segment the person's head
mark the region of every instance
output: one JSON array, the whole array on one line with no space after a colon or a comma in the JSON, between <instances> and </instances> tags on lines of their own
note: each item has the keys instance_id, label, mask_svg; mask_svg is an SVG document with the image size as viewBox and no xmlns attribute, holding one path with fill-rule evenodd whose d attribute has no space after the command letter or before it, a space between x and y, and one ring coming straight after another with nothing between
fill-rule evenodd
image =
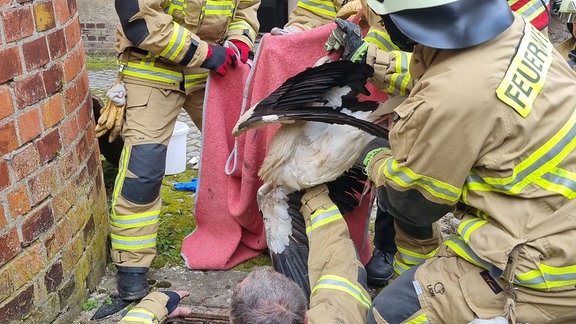
<instances>
[{"instance_id":1,"label":"person's head","mask_svg":"<svg viewBox=\"0 0 576 324\"><path fill-rule=\"evenodd\" d=\"M371 9L382 17L385 27L392 39L401 49L410 51L414 44L418 43L429 47L441 49L460 49L474 46L490 40L508 28L514 20L513 14L506 0L366 0Z\"/></svg>"},{"instance_id":2,"label":"person's head","mask_svg":"<svg viewBox=\"0 0 576 324\"><path fill-rule=\"evenodd\" d=\"M238 284L233 293L230 308L230 320L232 324L287 324L304 323L305 314L307 310L307 299L302 289L294 282L285 276L277 272L270 266L256 267L242 282Z\"/></svg>"}]
</instances>

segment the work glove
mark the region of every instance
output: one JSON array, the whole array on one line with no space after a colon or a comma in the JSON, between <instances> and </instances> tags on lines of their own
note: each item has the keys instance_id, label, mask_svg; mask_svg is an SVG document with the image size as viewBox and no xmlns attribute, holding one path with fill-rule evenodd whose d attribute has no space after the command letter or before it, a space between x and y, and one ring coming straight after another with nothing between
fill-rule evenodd
<instances>
[{"instance_id":1,"label":"work glove","mask_svg":"<svg viewBox=\"0 0 576 324\"><path fill-rule=\"evenodd\" d=\"M230 67L236 67L236 60L237 60L235 51L231 48L226 48L220 45L209 45L208 52L205 61L201 65L202 68L205 68L215 72L220 76L224 76L229 68Z\"/></svg>"},{"instance_id":2,"label":"work glove","mask_svg":"<svg viewBox=\"0 0 576 324\"><path fill-rule=\"evenodd\" d=\"M342 50L340 57L353 62L364 62L366 59L366 54L369 44L362 39L360 26L349 21L337 17L335 21L337 26L332 32L325 44L325 50L329 52L339 51Z\"/></svg>"},{"instance_id":3,"label":"work glove","mask_svg":"<svg viewBox=\"0 0 576 324\"><path fill-rule=\"evenodd\" d=\"M326 209L334 205L332 201L329 196L329 192L327 184L322 184L306 189L304 194L301 199L302 206L301 211L305 219L309 219L314 212L319 209Z\"/></svg>"},{"instance_id":4,"label":"work glove","mask_svg":"<svg viewBox=\"0 0 576 324\"><path fill-rule=\"evenodd\" d=\"M168 313L168 318L182 317L190 315L192 311L186 307L179 306L180 300L190 295L190 293L186 291L171 291L167 290L165 291L159 291L170 297L166 304L166 308Z\"/></svg>"},{"instance_id":5,"label":"work glove","mask_svg":"<svg viewBox=\"0 0 576 324\"><path fill-rule=\"evenodd\" d=\"M273 35L283 35L292 34L311 29L306 26L298 23L294 23L289 26L283 28L275 27L271 29L270 34Z\"/></svg>"},{"instance_id":6,"label":"work glove","mask_svg":"<svg viewBox=\"0 0 576 324\"><path fill-rule=\"evenodd\" d=\"M388 150L390 147L389 141L386 138L376 137L367 144L361 152L359 156L354 164L354 166L361 168L363 171L368 166L376 154L384 150Z\"/></svg>"},{"instance_id":7,"label":"work glove","mask_svg":"<svg viewBox=\"0 0 576 324\"><path fill-rule=\"evenodd\" d=\"M247 44L239 40L234 39L229 41L234 44L239 51L240 53L240 58L242 63L247 63L248 59L252 60L254 58L254 54L253 52Z\"/></svg>"},{"instance_id":8,"label":"work glove","mask_svg":"<svg viewBox=\"0 0 576 324\"><path fill-rule=\"evenodd\" d=\"M100 137L106 133L110 132L108 140L111 144L118 136L122 130L125 108L125 102L126 90L123 82L119 82L108 90L106 94L108 100L105 106L100 111L100 116L98 119L95 129L95 136Z\"/></svg>"}]
</instances>

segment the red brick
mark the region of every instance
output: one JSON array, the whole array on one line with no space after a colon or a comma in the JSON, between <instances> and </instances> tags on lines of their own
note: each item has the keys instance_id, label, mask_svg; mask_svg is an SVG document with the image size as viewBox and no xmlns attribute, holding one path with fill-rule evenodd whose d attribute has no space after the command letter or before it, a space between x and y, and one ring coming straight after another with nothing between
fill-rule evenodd
<instances>
[{"instance_id":1,"label":"red brick","mask_svg":"<svg viewBox=\"0 0 576 324\"><path fill-rule=\"evenodd\" d=\"M22 251L19 256L13 259L10 264L15 270L12 274L15 289L18 289L34 279L43 269L46 263L46 259L42 243L37 243Z\"/></svg>"},{"instance_id":2,"label":"red brick","mask_svg":"<svg viewBox=\"0 0 576 324\"><path fill-rule=\"evenodd\" d=\"M53 6L51 2L42 2L44 3L35 4L33 8L34 10L34 15L36 23L36 27L37 31L41 32L55 27L55 15Z\"/></svg>"},{"instance_id":3,"label":"red brick","mask_svg":"<svg viewBox=\"0 0 576 324\"><path fill-rule=\"evenodd\" d=\"M29 72L36 69L47 64L50 60L47 43L46 42L46 36L34 40L28 41L22 44L22 49L26 68Z\"/></svg>"},{"instance_id":4,"label":"red brick","mask_svg":"<svg viewBox=\"0 0 576 324\"><path fill-rule=\"evenodd\" d=\"M38 151L34 145L29 145L21 151L13 156L12 161L12 167L16 176L17 180L19 181L37 169L40 165L40 159Z\"/></svg>"},{"instance_id":5,"label":"red brick","mask_svg":"<svg viewBox=\"0 0 576 324\"><path fill-rule=\"evenodd\" d=\"M71 23L65 27L65 31L67 47L68 50L72 50L74 48L80 43L81 39L81 32L80 27L78 23Z\"/></svg>"},{"instance_id":6,"label":"red brick","mask_svg":"<svg viewBox=\"0 0 576 324\"><path fill-rule=\"evenodd\" d=\"M28 194L24 185L20 185L17 189L13 191L8 194L8 200L10 211L14 218L22 215L29 211L31 207Z\"/></svg>"},{"instance_id":7,"label":"red brick","mask_svg":"<svg viewBox=\"0 0 576 324\"><path fill-rule=\"evenodd\" d=\"M60 151L62 147L60 141L59 131L55 129L51 132L36 142L37 149L39 153L40 163L43 164L51 160L56 156L58 151Z\"/></svg>"},{"instance_id":8,"label":"red brick","mask_svg":"<svg viewBox=\"0 0 576 324\"><path fill-rule=\"evenodd\" d=\"M9 260L16 256L20 252L21 248L20 242L16 228L12 228L0 236L0 266L4 264Z\"/></svg>"},{"instance_id":9,"label":"red brick","mask_svg":"<svg viewBox=\"0 0 576 324\"><path fill-rule=\"evenodd\" d=\"M67 58L64 64L64 70L67 83L70 82L78 76L84 65L84 56L80 49L69 50Z\"/></svg>"},{"instance_id":10,"label":"red brick","mask_svg":"<svg viewBox=\"0 0 576 324\"><path fill-rule=\"evenodd\" d=\"M2 230L6 227L7 223L4 206L0 205L0 230ZM1 163L0 165L1 167ZM0 174L1 176L1 172Z\"/></svg>"},{"instance_id":11,"label":"red brick","mask_svg":"<svg viewBox=\"0 0 576 324\"><path fill-rule=\"evenodd\" d=\"M78 136L79 129L78 126L77 119L74 114L67 119L60 125L60 131L62 143L63 147L74 150L76 148L70 146L74 140L75 141Z\"/></svg>"},{"instance_id":12,"label":"red brick","mask_svg":"<svg viewBox=\"0 0 576 324\"><path fill-rule=\"evenodd\" d=\"M64 73L63 68L61 64L54 64L42 73L45 86L46 94L50 95L61 90L65 81L64 80Z\"/></svg>"},{"instance_id":13,"label":"red brick","mask_svg":"<svg viewBox=\"0 0 576 324\"><path fill-rule=\"evenodd\" d=\"M0 6L6 5L12 3L12 0L0 0Z\"/></svg>"},{"instance_id":14,"label":"red brick","mask_svg":"<svg viewBox=\"0 0 576 324\"><path fill-rule=\"evenodd\" d=\"M53 212L50 204L44 204L44 205L30 212L28 217L23 223L21 227L23 240L22 244L25 246L31 244L35 240L42 234L46 232L54 223Z\"/></svg>"},{"instance_id":15,"label":"red brick","mask_svg":"<svg viewBox=\"0 0 576 324\"><path fill-rule=\"evenodd\" d=\"M20 40L24 38L28 37L32 35L34 31L34 24L32 12L30 6L22 6L11 10L3 10L1 14L4 28L5 32L6 40L8 43Z\"/></svg>"},{"instance_id":16,"label":"red brick","mask_svg":"<svg viewBox=\"0 0 576 324\"><path fill-rule=\"evenodd\" d=\"M20 292L7 302L0 308L0 317L7 323L13 322L17 322L23 319L30 311L34 303L34 286L32 283L30 286Z\"/></svg>"},{"instance_id":17,"label":"red brick","mask_svg":"<svg viewBox=\"0 0 576 324\"><path fill-rule=\"evenodd\" d=\"M92 122L91 116L92 112L92 100L90 99L91 100L86 100L78 112L78 123L80 128L82 128L88 125L90 126L88 127L94 127L94 125Z\"/></svg>"},{"instance_id":18,"label":"red brick","mask_svg":"<svg viewBox=\"0 0 576 324\"><path fill-rule=\"evenodd\" d=\"M70 14L72 16L76 14L77 10L76 0L67 0L67 2Z\"/></svg>"},{"instance_id":19,"label":"red brick","mask_svg":"<svg viewBox=\"0 0 576 324\"><path fill-rule=\"evenodd\" d=\"M68 5L67 0L54 0L55 12L58 24L63 24L67 22L70 18L71 17Z\"/></svg>"},{"instance_id":20,"label":"red brick","mask_svg":"<svg viewBox=\"0 0 576 324\"><path fill-rule=\"evenodd\" d=\"M30 201L32 205L37 205L43 200L49 196L56 188L56 178L53 167L48 167L31 177L28 181L28 187L30 191Z\"/></svg>"},{"instance_id":21,"label":"red brick","mask_svg":"<svg viewBox=\"0 0 576 324\"><path fill-rule=\"evenodd\" d=\"M85 163L85 160L89 151L88 144L87 146L86 136L82 136L78 142L75 149L76 153L76 155L83 167Z\"/></svg>"},{"instance_id":22,"label":"red brick","mask_svg":"<svg viewBox=\"0 0 576 324\"><path fill-rule=\"evenodd\" d=\"M22 68L21 59L18 47L10 47L12 48L0 49L0 62L2 62L2 67L0 70L0 83L3 83L12 79L16 76L22 74Z\"/></svg>"},{"instance_id":23,"label":"red brick","mask_svg":"<svg viewBox=\"0 0 576 324\"><path fill-rule=\"evenodd\" d=\"M47 35L49 51L52 59L53 60L60 57L66 53L66 41L64 31L64 29L59 29L54 32Z\"/></svg>"},{"instance_id":24,"label":"red brick","mask_svg":"<svg viewBox=\"0 0 576 324\"><path fill-rule=\"evenodd\" d=\"M0 191L1 191L7 188L10 184L10 175L8 167L6 160L0 160ZM4 227L0 226L0 229Z\"/></svg>"},{"instance_id":25,"label":"red brick","mask_svg":"<svg viewBox=\"0 0 576 324\"><path fill-rule=\"evenodd\" d=\"M13 291L14 291L12 281L13 283L12 276L12 268L9 266L7 266L0 270L0 302L4 301L4 300L12 295Z\"/></svg>"},{"instance_id":26,"label":"red brick","mask_svg":"<svg viewBox=\"0 0 576 324\"><path fill-rule=\"evenodd\" d=\"M65 115L69 115L75 111L78 107L80 103L80 98L81 94L78 91L78 87L77 83L69 83L67 88L64 92L64 101Z\"/></svg>"},{"instance_id":27,"label":"red brick","mask_svg":"<svg viewBox=\"0 0 576 324\"><path fill-rule=\"evenodd\" d=\"M58 286L62 283L64 278L63 273L62 264L59 262L52 265L52 266L46 273L44 279L45 285L49 294L55 291Z\"/></svg>"},{"instance_id":28,"label":"red brick","mask_svg":"<svg viewBox=\"0 0 576 324\"><path fill-rule=\"evenodd\" d=\"M76 156L73 151L71 151L64 155L63 155L59 158L58 165L58 169L60 173L60 176L62 180L67 179L77 170L79 163L79 162L76 158Z\"/></svg>"},{"instance_id":29,"label":"red brick","mask_svg":"<svg viewBox=\"0 0 576 324\"><path fill-rule=\"evenodd\" d=\"M55 125L61 121L64 116L62 93L57 93L48 99L42 106L42 110L43 124L45 128L49 128Z\"/></svg>"},{"instance_id":30,"label":"red brick","mask_svg":"<svg viewBox=\"0 0 576 324\"><path fill-rule=\"evenodd\" d=\"M14 112L14 99L9 87L5 86L0 86L0 120L4 118L13 114Z\"/></svg>"},{"instance_id":31,"label":"red brick","mask_svg":"<svg viewBox=\"0 0 576 324\"><path fill-rule=\"evenodd\" d=\"M38 73L19 81L15 82L14 89L15 93L20 94L16 98L17 107L21 109L33 104L46 97L45 89L42 78L41 74Z\"/></svg>"},{"instance_id":32,"label":"red brick","mask_svg":"<svg viewBox=\"0 0 576 324\"><path fill-rule=\"evenodd\" d=\"M49 233L47 238L44 243L47 253L47 258L52 259L55 255L61 251L64 246L68 243L68 241L72 236L70 229L70 223L65 219L64 219L56 225L51 233Z\"/></svg>"},{"instance_id":33,"label":"red brick","mask_svg":"<svg viewBox=\"0 0 576 324\"><path fill-rule=\"evenodd\" d=\"M18 116L18 124L21 141L24 144L41 134L42 130L41 129L39 111L38 109L33 109Z\"/></svg>"},{"instance_id":34,"label":"red brick","mask_svg":"<svg viewBox=\"0 0 576 324\"><path fill-rule=\"evenodd\" d=\"M0 157L3 156L19 147L16 130L15 126L13 122L10 122L0 126Z\"/></svg>"}]
</instances>

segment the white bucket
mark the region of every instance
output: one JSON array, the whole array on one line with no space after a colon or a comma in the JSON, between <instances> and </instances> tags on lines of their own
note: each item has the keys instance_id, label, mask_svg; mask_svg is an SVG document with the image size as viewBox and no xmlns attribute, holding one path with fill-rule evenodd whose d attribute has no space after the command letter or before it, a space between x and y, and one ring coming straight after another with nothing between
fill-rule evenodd
<instances>
[{"instance_id":1,"label":"white bucket","mask_svg":"<svg viewBox=\"0 0 576 324\"><path fill-rule=\"evenodd\" d=\"M167 147L166 162L165 175L171 175L180 173L185 171L186 167L187 151L187 135L189 128L184 122L176 121L172 136Z\"/></svg>"}]
</instances>

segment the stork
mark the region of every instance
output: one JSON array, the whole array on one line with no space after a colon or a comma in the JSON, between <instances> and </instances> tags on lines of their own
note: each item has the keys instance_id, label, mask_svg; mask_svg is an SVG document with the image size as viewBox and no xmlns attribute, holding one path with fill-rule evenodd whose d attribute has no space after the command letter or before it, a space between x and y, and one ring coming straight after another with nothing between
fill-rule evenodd
<instances>
[{"instance_id":1,"label":"stork","mask_svg":"<svg viewBox=\"0 0 576 324\"><path fill-rule=\"evenodd\" d=\"M308 69L288 79L278 88L243 114L238 121L232 132L235 137L248 130L268 125L272 123L282 123L280 127L273 137L268 152L258 173L264 184L258 190L258 204L263 216L268 246L273 253L282 253L287 245L292 234L291 218L288 212L288 194L320 184L334 181L351 169L347 176L365 178L361 171L353 170L354 164L364 147L377 136L387 138L388 130L374 123L381 117L376 111L379 103L372 101L359 101L359 94L370 95L366 85L367 79L373 75L373 68L366 64L342 60L325 63ZM339 200L338 196L331 196L335 202ZM345 191L341 194L351 194Z\"/></svg>"}]
</instances>

